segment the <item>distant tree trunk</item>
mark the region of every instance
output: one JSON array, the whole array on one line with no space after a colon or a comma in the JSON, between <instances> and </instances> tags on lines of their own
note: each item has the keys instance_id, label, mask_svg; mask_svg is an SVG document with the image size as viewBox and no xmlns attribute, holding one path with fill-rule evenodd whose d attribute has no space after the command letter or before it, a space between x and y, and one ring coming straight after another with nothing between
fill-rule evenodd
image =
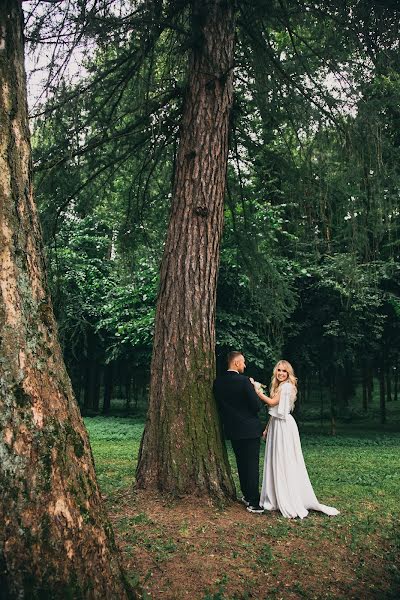
<instances>
[{"instance_id":1,"label":"distant tree trunk","mask_svg":"<svg viewBox=\"0 0 400 600\"><path fill-rule=\"evenodd\" d=\"M113 388L113 383L114 367L113 363L108 363L105 368L104 381L104 390L103 409L103 413L106 414L110 411L112 394Z\"/></svg>"},{"instance_id":2,"label":"distant tree trunk","mask_svg":"<svg viewBox=\"0 0 400 600\"><path fill-rule=\"evenodd\" d=\"M125 377L125 403L126 411L129 412L131 404L132 390L132 377L131 373L130 368L131 367L127 366L127 371Z\"/></svg>"},{"instance_id":3,"label":"distant tree trunk","mask_svg":"<svg viewBox=\"0 0 400 600\"><path fill-rule=\"evenodd\" d=\"M85 384L86 384L86 371L85 362L83 359L79 364L79 384L80 388L79 397L79 404L82 409L84 406Z\"/></svg>"},{"instance_id":4,"label":"distant tree trunk","mask_svg":"<svg viewBox=\"0 0 400 600\"><path fill-rule=\"evenodd\" d=\"M305 375L304 381L303 394L303 400L305 404L308 404L309 398L310 382L310 378L307 376L309 375Z\"/></svg>"},{"instance_id":5,"label":"distant tree trunk","mask_svg":"<svg viewBox=\"0 0 400 600\"><path fill-rule=\"evenodd\" d=\"M345 375L345 369L341 366L336 366L334 379L335 383L335 400L336 406L340 407L342 410L348 406L348 394L347 383Z\"/></svg>"},{"instance_id":6,"label":"distant tree trunk","mask_svg":"<svg viewBox=\"0 0 400 600\"><path fill-rule=\"evenodd\" d=\"M343 393L346 407L351 407L351 400L355 397L356 389L356 380L355 378L356 372L354 363L346 362L343 375Z\"/></svg>"},{"instance_id":7,"label":"distant tree trunk","mask_svg":"<svg viewBox=\"0 0 400 600\"><path fill-rule=\"evenodd\" d=\"M374 375L373 371L370 365L368 365L367 370L367 402L368 406L371 406L373 397L373 390L374 378L373 380Z\"/></svg>"},{"instance_id":8,"label":"distant tree trunk","mask_svg":"<svg viewBox=\"0 0 400 600\"><path fill-rule=\"evenodd\" d=\"M96 351L95 336L90 328L87 334L86 347L85 351L86 355L84 360L86 366L85 370L84 389L84 404L83 404L85 411L89 410L94 411L96 410L96 402L98 407L99 398L96 399L96 380L97 374Z\"/></svg>"},{"instance_id":9,"label":"distant tree trunk","mask_svg":"<svg viewBox=\"0 0 400 600\"><path fill-rule=\"evenodd\" d=\"M380 402L380 420L382 424L386 423L386 406L385 383L385 373L384 368L382 365L379 369L379 380Z\"/></svg>"},{"instance_id":10,"label":"distant tree trunk","mask_svg":"<svg viewBox=\"0 0 400 600\"><path fill-rule=\"evenodd\" d=\"M363 364L362 371L362 407L364 412L368 411L368 382L367 375L368 377L367 368Z\"/></svg>"},{"instance_id":11,"label":"distant tree trunk","mask_svg":"<svg viewBox=\"0 0 400 600\"><path fill-rule=\"evenodd\" d=\"M232 75L235 29L234 2L192 0L192 47L187 88L180 134L180 143L176 167L172 207L161 271L160 288L156 316L148 416L141 446L137 474L138 486L154 487L177 494L192 493L233 497L234 487L221 434L215 403L212 394L212 383L215 373L215 323L216 287L224 209L224 200L228 147L229 114L232 103Z\"/></svg>"},{"instance_id":12,"label":"distant tree trunk","mask_svg":"<svg viewBox=\"0 0 400 600\"><path fill-rule=\"evenodd\" d=\"M336 407L338 399L337 374L337 368L333 367L331 375L330 398L330 415L331 431L331 435L336 435Z\"/></svg>"},{"instance_id":13,"label":"distant tree trunk","mask_svg":"<svg viewBox=\"0 0 400 600\"><path fill-rule=\"evenodd\" d=\"M95 361L93 372L93 395L92 404L94 412L99 412L100 399L101 379L101 374L102 376L100 365Z\"/></svg>"},{"instance_id":14,"label":"distant tree trunk","mask_svg":"<svg viewBox=\"0 0 400 600\"><path fill-rule=\"evenodd\" d=\"M321 428L323 427L324 411L324 392L322 384L322 376L320 368L318 371L318 383L320 402L320 420Z\"/></svg>"},{"instance_id":15,"label":"distant tree trunk","mask_svg":"<svg viewBox=\"0 0 400 600\"><path fill-rule=\"evenodd\" d=\"M394 401L397 401L398 399L399 378L399 365L398 360L395 364L394 377Z\"/></svg>"},{"instance_id":16,"label":"distant tree trunk","mask_svg":"<svg viewBox=\"0 0 400 600\"><path fill-rule=\"evenodd\" d=\"M87 434L80 415L64 365L51 303L47 290L40 230L32 190L31 155L27 115L22 26L21 0L3 0L0 4L0 335L0 490L0 585L2 597L20 600L80 598L97 600L101 598L128 598L127 591L117 558L111 529L103 511Z\"/></svg>"},{"instance_id":17,"label":"distant tree trunk","mask_svg":"<svg viewBox=\"0 0 400 600\"><path fill-rule=\"evenodd\" d=\"M390 364L388 368L387 368L385 373L386 377L386 387L387 401L390 402L393 400L392 393L392 367Z\"/></svg>"}]
</instances>

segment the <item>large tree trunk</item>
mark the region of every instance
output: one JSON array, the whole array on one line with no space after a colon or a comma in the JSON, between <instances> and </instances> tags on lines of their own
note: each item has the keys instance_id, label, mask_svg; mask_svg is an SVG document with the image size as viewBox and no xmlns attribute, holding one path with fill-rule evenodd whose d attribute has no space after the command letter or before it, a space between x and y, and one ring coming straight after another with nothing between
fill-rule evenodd
<instances>
[{"instance_id":1,"label":"large tree trunk","mask_svg":"<svg viewBox=\"0 0 400 600\"><path fill-rule=\"evenodd\" d=\"M216 289L220 242L223 224L223 207L228 149L229 114L232 102L232 72L234 41L234 3L220 0L192 0L192 48L175 177L172 209L161 270L161 279L156 318L148 417L142 442L136 479L140 486L154 487L177 494L194 493L233 497L234 491L212 392L212 383L215 373L215 321Z\"/></svg>"},{"instance_id":2,"label":"large tree trunk","mask_svg":"<svg viewBox=\"0 0 400 600\"><path fill-rule=\"evenodd\" d=\"M17 0L2 0L0 7L0 363L0 592L7 599L32 600L39 598L125 599L128 594L117 558L111 529L103 511L87 434L81 419L64 366L51 304L46 287L41 236L32 192L31 159L27 114L23 46L21 1Z\"/></svg>"}]
</instances>

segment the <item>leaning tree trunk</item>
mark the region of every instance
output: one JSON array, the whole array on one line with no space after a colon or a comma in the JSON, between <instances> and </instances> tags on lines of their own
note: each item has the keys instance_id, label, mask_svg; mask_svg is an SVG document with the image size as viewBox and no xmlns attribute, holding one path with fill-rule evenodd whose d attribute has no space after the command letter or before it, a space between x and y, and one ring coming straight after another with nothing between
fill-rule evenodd
<instances>
[{"instance_id":1,"label":"leaning tree trunk","mask_svg":"<svg viewBox=\"0 0 400 600\"><path fill-rule=\"evenodd\" d=\"M215 323L216 289L220 242L223 224L223 209L228 149L229 114L232 103L232 72L234 41L234 3L223 0L192 0L192 47L174 185L172 209L161 270L160 288L156 316L148 417L142 441L137 472L138 485L149 488L154 487L177 494L195 493L216 496L233 496L234 488L221 435L215 404L212 395L212 383L215 373Z\"/></svg>"},{"instance_id":2,"label":"leaning tree trunk","mask_svg":"<svg viewBox=\"0 0 400 600\"><path fill-rule=\"evenodd\" d=\"M65 369L59 344L53 312L46 286L40 231L32 191L31 156L27 115L23 46L21 1L17 0L2 0L0 8L0 336L0 588L2 597L9 599L32 600L37 598L124 599L129 595L117 558L112 532L103 510L87 434L81 419Z\"/></svg>"}]
</instances>

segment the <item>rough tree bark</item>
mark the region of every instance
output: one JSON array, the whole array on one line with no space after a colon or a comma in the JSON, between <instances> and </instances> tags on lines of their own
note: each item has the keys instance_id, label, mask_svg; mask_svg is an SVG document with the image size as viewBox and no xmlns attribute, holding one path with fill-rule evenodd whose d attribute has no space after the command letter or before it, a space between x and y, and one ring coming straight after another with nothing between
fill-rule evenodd
<instances>
[{"instance_id":1,"label":"rough tree bark","mask_svg":"<svg viewBox=\"0 0 400 600\"><path fill-rule=\"evenodd\" d=\"M2 0L0 8L0 330L0 588L2 597L9 599L98 599L102 598L123 599L133 596L125 583L117 557L111 529L103 510L87 434L81 419L65 369L57 337L56 325L46 285L41 236L32 190L31 157L26 101L21 0Z\"/></svg>"},{"instance_id":2,"label":"rough tree bark","mask_svg":"<svg viewBox=\"0 0 400 600\"><path fill-rule=\"evenodd\" d=\"M212 393L212 383L215 373L215 319L216 289L220 242L223 224L223 207L228 149L229 114L232 103L232 72L235 24L233 3L222 0L192 0L192 44L187 89L181 126L171 214L161 270L161 281L156 316L148 417L142 441L137 472L137 485L149 488L153 487L176 494L192 493L233 497L234 490Z\"/></svg>"}]
</instances>

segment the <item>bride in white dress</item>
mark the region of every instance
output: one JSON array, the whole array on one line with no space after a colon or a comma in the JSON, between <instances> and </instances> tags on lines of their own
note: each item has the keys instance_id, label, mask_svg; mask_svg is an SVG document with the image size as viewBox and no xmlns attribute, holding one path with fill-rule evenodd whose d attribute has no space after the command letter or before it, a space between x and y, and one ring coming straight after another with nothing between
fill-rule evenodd
<instances>
[{"instance_id":1,"label":"bride in white dress","mask_svg":"<svg viewBox=\"0 0 400 600\"><path fill-rule=\"evenodd\" d=\"M310 510L320 511L330 516L338 515L339 511L335 508L324 505L318 502L309 479L302 452L299 434L296 422L290 413L293 409L297 393L297 380L294 374L292 366L287 361L281 360L275 366L271 382L270 393L271 397L265 396L259 386L255 382L255 388L259 397L269 405L270 422L263 435L266 436L266 444L263 479L260 501L260 505L267 510L280 510L283 516L289 518L305 518Z\"/></svg>"}]
</instances>

